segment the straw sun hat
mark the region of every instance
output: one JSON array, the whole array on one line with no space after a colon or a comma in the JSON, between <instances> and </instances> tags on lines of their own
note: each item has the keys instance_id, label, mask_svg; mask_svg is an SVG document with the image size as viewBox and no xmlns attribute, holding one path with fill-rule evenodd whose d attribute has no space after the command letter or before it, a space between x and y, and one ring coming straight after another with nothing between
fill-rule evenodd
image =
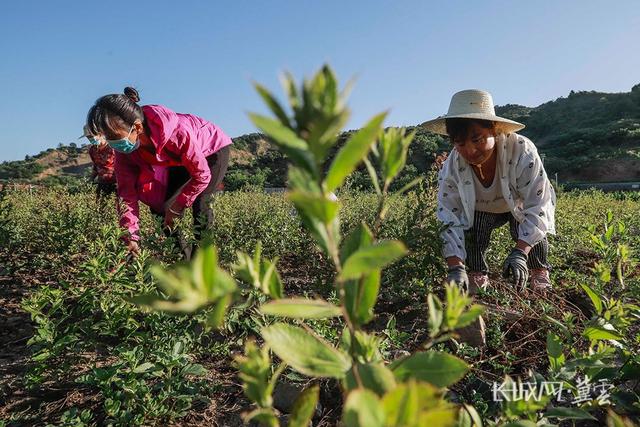
<instances>
[{"instance_id":1,"label":"straw sun hat","mask_svg":"<svg viewBox=\"0 0 640 427\"><path fill-rule=\"evenodd\" d=\"M476 119L492 121L496 123L496 129L500 132L507 134L523 129L525 125L502 117L496 116L493 101L491 94L485 91L474 89L469 90L465 90L455 93L452 97L447 114L423 123L422 126L431 131L443 135L448 135L446 129L445 120L449 118L453 118Z\"/></svg>"}]
</instances>

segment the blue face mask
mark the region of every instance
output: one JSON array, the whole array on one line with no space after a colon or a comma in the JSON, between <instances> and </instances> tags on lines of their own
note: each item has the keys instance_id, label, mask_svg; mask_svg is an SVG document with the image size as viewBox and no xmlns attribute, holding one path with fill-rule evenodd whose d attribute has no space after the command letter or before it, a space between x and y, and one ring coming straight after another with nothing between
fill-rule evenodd
<instances>
[{"instance_id":1,"label":"blue face mask","mask_svg":"<svg viewBox=\"0 0 640 427\"><path fill-rule=\"evenodd\" d=\"M130 136L134 126L132 126L126 138L115 140L106 140L107 144L113 148L116 151L126 154L128 154L136 150L139 146L139 140L133 143L129 140L129 136Z\"/></svg>"},{"instance_id":2,"label":"blue face mask","mask_svg":"<svg viewBox=\"0 0 640 427\"><path fill-rule=\"evenodd\" d=\"M87 138L90 144L93 145L99 145L100 143L100 141L94 137L88 136Z\"/></svg>"}]
</instances>

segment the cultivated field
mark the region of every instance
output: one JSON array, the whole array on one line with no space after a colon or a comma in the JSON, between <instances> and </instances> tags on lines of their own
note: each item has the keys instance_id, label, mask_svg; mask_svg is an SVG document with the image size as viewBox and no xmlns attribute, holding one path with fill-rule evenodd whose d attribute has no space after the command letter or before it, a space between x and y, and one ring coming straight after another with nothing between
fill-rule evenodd
<instances>
[{"instance_id":1,"label":"cultivated field","mask_svg":"<svg viewBox=\"0 0 640 427\"><path fill-rule=\"evenodd\" d=\"M252 408L241 387L232 355L242 353L246 339L260 336L259 329L275 320L257 310L266 297L250 286L240 285L220 330L207 332L202 326L205 314L174 315L146 310L128 301L130 297L157 289L148 266L173 263L179 258L150 216L143 216L144 253L138 259L126 262L112 204L97 206L91 192L70 194L62 190L43 190L31 193L21 191L2 194L0 222L1 252L0 336L1 344L0 425L43 423L59 425L114 424L240 425L241 413ZM582 333L596 312L581 284L587 284L600 295L636 302L639 291L638 271L625 266L625 289L615 279L606 284L592 272L595 263L604 259L592 240L592 234L603 234L607 211L627 226L624 234L611 240L628 244L635 256L640 245L640 202L595 192L559 194L557 218L558 235L550 239L555 292L543 297L519 291L495 277L494 286L479 296L478 302L487 304L488 348L482 351L450 341L434 345L437 350L455 355L471 366L463 379L450 386L449 401L471 403L485 420L505 418L505 407L492 402L491 384L507 375L525 377L531 369L550 379L555 376L546 350L549 331L561 340L565 363L578 358L594 358L587 349L616 348L603 341L590 342ZM394 201L380 229L380 237L405 241L410 253L384 270L374 319L365 328L380 340L381 358L388 361L419 349L429 338L426 296L430 291L442 296L444 271L439 255L438 225L434 218L434 189L427 184ZM287 295L321 297L330 302L338 298L332 285L333 269L305 231L291 204L282 196L240 192L223 194L216 198L216 221L211 237L219 249L219 264L230 272L238 250L251 253L259 240L264 258L280 257L277 265ZM377 208L375 194L340 194L342 227L345 235L362 221L372 222ZM638 313L628 308L608 321L623 338L616 341L631 357L629 374L638 374ZM333 425L341 416L340 384L336 379L320 379L320 404L313 425ZM637 384L626 380L619 369L602 376L617 384L614 408L623 414L637 411ZM309 378L288 368L281 377L276 392L275 405L282 412L289 411L295 391L309 384ZM334 318L308 321L313 331L327 342L338 344L345 324ZM497 233L490 254L492 269L497 272L511 245L506 227ZM592 407L589 411L601 420L605 411Z\"/></svg>"}]
</instances>

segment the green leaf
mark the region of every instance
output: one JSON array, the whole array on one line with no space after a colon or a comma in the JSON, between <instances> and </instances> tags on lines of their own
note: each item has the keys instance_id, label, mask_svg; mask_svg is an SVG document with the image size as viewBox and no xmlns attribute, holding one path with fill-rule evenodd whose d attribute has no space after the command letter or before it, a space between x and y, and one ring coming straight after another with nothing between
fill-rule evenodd
<instances>
[{"instance_id":1,"label":"green leaf","mask_svg":"<svg viewBox=\"0 0 640 427\"><path fill-rule=\"evenodd\" d=\"M393 262L405 255L407 251L406 247L399 241L383 241L360 249L350 256L343 265L343 269L338 278L342 280L356 279L375 270L380 269Z\"/></svg>"},{"instance_id":2,"label":"green leaf","mask_svg":"<svg viewBox=\"0 0 640 427\"><path fill-rule=\"evenodd\" d=\"M261 243L259 240L255 247L254 257L239 251L236 252L237 256L237 261L233 268L236 273L238 278L241 280L257 289L261 289L261 280L260 269L261 265L260 260Z\"/></svg>"},{"instance_id":3,"label":"green leaf","mask_svg":"<svg viewBox=\"0 0 640 427\"><path fill-rule=\"evenodd\" d=\"M414 131L405 137L405 129L391 128L385 131L380 139L379 145L381 149L380 152L383 175L387 186L400 172L405 166L408 148L415 135Z\"/></svg>"},{"instance_id":4,"label":"green leaf","mask_svg":"<svg viewBox=\"0 0 640 427\"><path fill-rule=\"evenodd\" d=\"M354 370L357 369L363 387L374 392L380 396L382 396L396 386L396 381L392 372L382 363L374 363L362 364L358 363L352 367L345 378L345 383L347 390L358 389L358 384Z\"/></svg>"},{"instance_id":5,"label":"green leaf","mask_svg":"<svg viewBox=\"0 0 640 427\"><path fill-rule=\"evenodd\" d=\"M192 264L192 268L195 280L194 281L201 283L200 287L210 296L214 293L213 288L216 279L217 261L217 254L214 245L209 245L199 249Z\"/></svg>"},{"instance_id":6,"label":"green leaf","mask_svg":"<svg viewBox=\"0 0 640 427\"><path fill-rule=\"evenodd\" d=\"M326 255L330 255L330 249L339 244L340 236L340 229L337 215L330 224L326 224L311 216L307 212L302 206L296 206L296 209L306 230L312 235L318 245ZM334 237L330 238L330 233Z\"/></svg>"},{"instance_id":7,"label":"green leaf","mask_svg":"<svg viewBox=\"0 0 640 427\"><path fill-rule=\"evenodd\" d=\"M430 351L426 352L419 352L391 364L391 368L398 379L404 381L409 378L414 378L418 380L425 381L439 387L447 387L459 381L466 373L470 367L462 360L447 353L441 352Z\"/></svg>"},{"instance_id":8,"label":"green leaf","mask_svg":"<svg viewBox=\"0 0 640 427\"><path fill-rule=\"evenodd\" d=\"M278 146L291 160L295 165L305 170L314 177L318 177L318 172L316 164L309 150L308 144L296 135L293 131L277 121L257 114L249 113L249 117L256 126L266 134L273 139Z\"/></svg>"},{"instance_id":9,"label":"green leaf","mask_svg":"<svg viewBox=\"0 0 640 427\"><path fill-rule=\"evenodd\" d=\"M382 189L381 191L378 175L373 165L370 160L366 156L363 160L377 195L381 196L382 194Z\"/></svg>"},{"instance_id":10,"label":"green leaf","mask_svg":"<svg viewBox=\"0 0 640 427\"><path fill-rule=\"evenodd\" d=\"M270 381L269 377L271 374L271 362L267 348L258 348L253 340L250 339L245 342L245 347L244 354L239 354L234 356L235 365L239 371L239 376L242 381L242 387L246 396L260 407L270 407L272 404L272 392L275 385L275 380L279 374L278 371L274 374Z\"/></svg>"},{"instance_id":11,"label":"green leaf","mask_svg":"<svg viewBox=\"0 0 640 427\"><path fill-rule=\"evenodd\" d=\"M429 334L431 338L436 336L440 333L440 329L443 321L444 314L441 301L433 293L429 293L427 297L428 312L429 320L428 318Z\"/></svg>"},{"instance_id":12,"label":"green leaf","mask_svg":"<svg viewBox=\"0 0 640 427\"><path fill-rule=\"evenodd\" d=\"M367 154L376 137L380 132L382 123L387 113L382 113L373 118L361 129L352 136L339 151L333 161L328 172L325 180L325 184L327 191L333 191L339 187L344 181L347 176L351 173Z\"/></svg>"},{"instance_id":13,"label":"green leaf","mask_svg":"<svg viewBox=\"0 0 640 427\"><path fill-rule=\"evenodd\" d=\"M607 244L598 236L594 235L591 235L590 238L591 242L592 242L596 249L604 250L607 248Z\"/></svg>"},{"instance_id":14,"label":"green leaf","mask_svg":"<svg viewBox=\"0 0 640 427\"><path fill-rule=\"evenodd\" d=\"M380 401L374 392L364 389L357 389L350 392L346 400L343 411L343 422L346 427L385 427L385 414Z\"/></svg>"},{"instance_id":15,"label":"green leaf","mask_svg":"<svg viewBox=\"0 0 640 427\"><path fill-rule=\"evenodd\" d=\"M182 369L181 373L184 375L202 376L206 375L208 371L203 365L199 364L190 364L188 365Z\"/></svg>"},{"instance_id":16,"label":"green leaf","mask_svg":"<svg viewBox=\"0 0 640 427\"><path fill-rule=\"evenodd\" d=\"M459 411L459 418L458 427L468 426L469 427L483 427L483 423L481 417L477 411L471 404L463 403Z\"/></svg>"},{"instance_id":17,"label":"green leaf","mask_svg":"<svg viewBox=\"0 0 640 427\"><path fill-rule=\"evenodd\" d=\"M554 325L559 328L563 335L568 339L572 337L572 335L566 325L554 318L548 315L544 315L543 318Z\"/></svg>"},{"instance_id":18,"label":"green leaf","mask_svg":"<svg viewBox=\"0 0 640 427\"><path fill-rule=\"evenodd\" d=\"M537 427L537 425L535 422L528 420L519 420L515 421L512 421L502 425L501 427Z\"/></svg>"},{"instance_id":19,"label":"green leaf","mask_svg":"<svg viewBox=\"0 0 640 427\"><path fill-rule=\"evenodd\" d=\"M620 370L623 375L619 378L623 381L632 380L640 380L640 363L628 360Z\"/></svg>"},{"instance_id":20,"label":"green leaf","mask_svg":"<svg viewBox=\"0 0 640 427\"><path fill-rule=\"evenodd\" d=\"M258 83L253 82L255 88L274 115L278 118L283 125L291 129L291 124L288 117L286 113L280 104L270 92L264 87Z\"/></svg>"},{"instance_id":21,"label":"green leaf","mask_svg":"<svg viewBox=\"0 0 640 427\"><path fill-rule=\"evenodd\" d=\"M214 305L213 310L209 313L207 317L206 324L207 329L213 328L214 329L219 329L222 325L224 321L224 316L232 298L231 295L226 295L218 300Z\"/></svg>"},{"instance_id":22,"label":"green leaf","mask_svg":"<svg viewBox=\"0 0 640 427\"><path fill-rule=\"evenodd\" d=\"M364 363L383 360L379 349L380 349L383 339L382 337L367 333L361 330L355 330L353 336L350 335L344 336L348 351L352 358ZM348 328L343 331L348 333Z\"/></svg>"},{"instance_id":23,"label":"green leaf","mask_svg":"<svg viewBox=\"0 0 640 427\"><path fill-rule=\"evenodd\" d=\"M276 268L276 261L270 261L265 259L263 262L263 269L265 272L264 274L262 288L265 289L267 294L273 298L277 299L279 298L283 298L283 293L284 293L282 281L278 272Z\"/></svg>"},{"instance_id":24,"label":"green leaf","mask_svg":"<svg viewBox=\"0 0 640 427\"><path fill-rule=\"evenodd\" d=\"M323 117L314 119L311 131L306 138L317 161L324 163L330 148L338 142L338 136L340 132L349 119L350 114L348 110L345 109L341 110L335 110L324 115Z\"/></svg>"},{"instance_id":25,"label":"green leaf","mask_svg":"<svg viewBox=\"0 0 640 427\"><path fill-rule=\"evenodd\" d=\"M604 234L606 243L607 242L610 242L612 238L615 231L615 227L611 226L609 227L608 227Z\"/></svg>"},{"instance_id":26,"label":"green leaf","mask_svg":"<svg viewBox=\"0 0 640 427\"><path fill-rule=\"evenodd\" d=\"M443 427L450 426L452 427L456 425L456 411L451 408L437 408L429 410L423 411L419 415L417 421L416 426L439 426Z\"/></svg>"},{"instance_id":27,"label":"green leaf","mask_svg":"<svg viewBox=\"0 0 640 427\"><path fill-rule=\"evenodd\" d=\"M272 427L279 427L280 425L278 419L275 415L272 408L259 408L243 416L243 421L247 424L252 421L259 423L261 426Z\"/></svg>"},{"instance_id":28,"label":"green leaf","mask_svg":"<svg viewBox=\"0 0 640 427\"><path fill-rule=\"evenodd\" d=\"M273 261L266 259L261 259L262 242L258 241L255 248L253 257L237 250L237 261L233 268L240 279L273 298L282 298L283 294L283 287L281 279L276 268L277 258Z\"/></svg>"},{"instance_id":29,"label":"green leaf","mask_svg":"<svg viewBox=\"0 0 640 427\"><path fill-rule=\"evenodd\" d=\"M157 294L145 294L136 296L129 299L134 304L154 310L178 313L191 313L199 309L206 304L206 300L198 295L196 294L191 294L180 301L171 301Z\"/></svg>"},{"instance_id":30,"label":"green leaf","mask_svg":"<svg viewBox=\"0 0 640 427\"><path fill-rule=\"evenodd\" d=\"M184 353L184 343L181 341L176 341L174 345L172 350L172 354L173 356L177 356L180 355Z\"/></svg>"},{"instance_id":31,"label":"green leaf","mask_svg":"<svg viewBox=\"0 0 640 427\"><path fill-rule=\"evenodd\" d=\"M586 371L591 370L598 370L620 368L611 363L606 363L599 359L597 355L593 355L589 357L584 357L572 358L566 361L565 365L568 370L573 370L577 368L580 368Z\"/></svg>"},{"instance_id":32,"label":"green leaf","mask_svg":"<svg viewBox=\"0 0 640 427\"><path fill-rule=\"evenodd\" d=\"M338 86L337 79L333 70L328 64L324 64L320 72L324 79L324 84L323 97L325 102L323 103L326 109L330 110L334 110L336 108L339 97L338 90Z\"/></svg>"},{"instance_id":33,"label":"green leaf","mask_svg":"<svg viewBox=\"0 0 640 427\"><path fill-rule=\"evenodd\" d=\"M596 326L589 326L583 331L583 335L592 341L601 340L620 340L625 338L619 334L615 330L611 330Z\"/></svg>"},{"instance_id":34,"label":"green leaf","mask_svg":"<svg viewBox=\"0 0 640 427\"><path fill-rule=\"evenodd\" d=\"M620 260L624 261L628 261L630 257L631 251L630 247L628 245L624 244L619 244L617 245L620 255Z\"/></svg>"},{"instance_id":35,"label":"green leaf","mask_svg":"<svg viewBox=\"0 0 640 427\"><path fill-rule=\"evenodd\" d=\"M315 178L306 171L300 168L290 165L287 176L287 180L289 189L314 194L323 194L319 184L315 180Z\"/></svg>"},{"instance_id":36,"label":"green leaf","mask_svg":"<svg viewBox=\"0 0 640 427\"><path fill-rule=\"evenodd\" d=\"M297 136L293 131L282 124L270 118L253 113L249 113L250 118L254 124L269 136L274 139L279 146L297 150L306 151L308 148L308 144L302 139Z\"/></svg>"},{"instance_id":37,"label":"green leaf","mask_svg":"<svg viewBox=\"0 0 640 427\"><path fill-rule=\"evenodd\" d=\"M417 418L419 407L419 397L415 387L415 383L413 382L396 387L396 388L383 397L383 405L386 415L386 425L391 426L400 426L411 425Z\"/></svg>"},{"instance_id":38,"label":"green leaf","mask_svg":"<svg viewBox=\"0 0 640 427\"><path fill-rule=\"evenodd\" d=\"M308 216L321 222L327 224L331 222L335 219L339 209L339 203L329 199L320 194L316 194L300 191L295 191L288 194L288 199L292 201L298 211L304 211Z\"/></svg>"},{"instance_id":39,"label":"green leaf","mask_svg":"<svg viewBox=\"0 0 640 427\"><path fill-rule=\"evenodd\" d=\"M289 420L288 427L305 427L309 426L314 414L319 397L319 385L313 385L303 391L297 399L293 406L290 419Z\"/></svg>"},{"instance_id":40,"label":"green leaf","mask_svg":"<svg viewBox=\"0 0 640 427\"><path fill-rule=\"evenodd\" d=\"M150 308L154 310L178 313L191 313L215 303L220 299L233 293L236 289L236 283L230 275L217 266L217 257L215 247L210 246L202 248L190 265L178 264L169 271L159 265L152 266L150 272L158 282L158 286L168 295L169 299L157 294L148 294L136 296L130 299L133 303Z\"/></svg>"},{"instance_id":41,"label":"green leaf","mask_svg":"<svg viewBox=\"0 0 640 427\"><path fill-rule=\"evenodd\" d=\"M151 362L146 362L137 366L131 371L134 373L144 373L150 370L152 370L155 366L155 364Z\"/></svg>"},{"instance_id":42,"label":"green leaf","mask_svg":"<svg viewBox=\"0 0 640 427\"><path fill-rule=\"evenodd\" d=\"M600 261L595 263L594 270L601 282L605 283L609 283L611 280L611 266L605 261Z\"/></svg>"},{"instance_id":43,"label":"green leaf","mask_svg":"<svg viewBox=\"0 0 640 427\"><path fill-rule=\"evenodd\" d=\"M291 108L295 110L299 106L298 92L296 87L296 83L294 77L289 72L285 72L281 77L281 84L287 94L289 102Z\"/></svg>"},{"instance_id":44,"label":"green leaf","mask_svg":"<svg viewBox=\"0 0 640 427\"><path fill-rule=\"evenodd\" d=\"M342 312L340 307L330 303L321 299L291 298L287 299L281 299L269 302L260 307L260 311L264 314L291 318L310 319L319 319L340 316Z\"/></svg>"},{"instance_id":45,"label":"green leaf","mask_svg":"<svg viewBox=\"0 0 640 427\"><path fill-rule=\"evenodd\" d=\"M374 317L374 313L373 309L377 300L380 286L381 274L381 270L375 270L357 280L352 280L348 281L344 284L345 294L345 304L350 320L359 326L367 323Z\"/></svg>"},{"instance_id":46,"label":"green leaf","mask_svg":"<svg viewBox=\"0 0 640 427\"><path fill-rule=\"evenodd\" d=\"M585 284L580 285L587 294L591 300L594 307L596 311L596 314L600 315L602 312L603 307L602 300L600 297L592 288Z\"/></svg>"},{"instance_id":47,"label":"green leaf","mask_svg":"<svg viewBox=\"0 0 640 427\"><path fill-rule=\"evenodd\" d=\"M299 372L309 376L322 377L343 378L351 365L351 360L348 355L316 337L300 327L279 323L277 323L262 329L261 334L265 341L278 357Z\"/></svg>"},{"instance_id":48,"label":"green leaf","mask_svg":"<svg viewBox=\"0 0 640 427\"><path fill-rule=\"evenodd\" d=\"M340 259L343 264L354 252L361 248L371 245L373 238L373 234L365 222L361 222L344 240L340 250Z\"/></svg>"},{"instance_id":49,"label":"green leaf","mask_svg":"<svg viewBox=\"0 0 640 427\"><path fill-rule=\"evenodd\" d=\"M373 308L377 300L380 283L380 270L374 270L369 274L357 280L346 281L344 285L345 295L345 305L349 318L354 324L359 325L365 324L374 317ZM362 223L353 230L345 240L340 250L340 257L342 264L353 254L361 248L370 246L373 240L373 235L365 223Z\"/></svg>"},{"instance_id":50,"label":"green leaf","mask_svg":"<svg viewBox=\"0 0 640 427\"><path fill-rule=\"evenodd\" d=\"M473 323L479 317L485 312L486 308L481 305L475 304L471 306L459 316L456 324L456 328L461 328L468 325Z\"/></svg>"},{"instance_id":51,"label":"green leaf","mask_svg":"<svg viewBox=\"0 0 640 427\"><path fill-rule=\"evenodd\" d=\"M150 267L150 273L156 278L158 283L158 287L162 290L167 294L172 295L180 292L184 287L182 278L178 274L174 274L174 272L170 272L161 266L159 265L154 265ZM176 269L175 272L176 273L180 270Z\"/></svg>"},{"instance_id":52,"label":"green leaf","mask_svg":"<svg viewBox=\"0 0 640 427\"><path fill-rule=\"evenodd\" d=\"M612 427L633 427L634 425L632 421L617 414L613 410L609 409L607 412L607 426Z\"/></svg>"},{"instance_id":53,"label":"green leaf","mask_svg":"<svg viewBox=\"0 0 640 427\"><path fill-rule=\"evenodd\" d=\"M547 351L550 362L551 367L553 371L557 371L564 365L565 359L563 352L562 342L560 341L559 337L551 332L548 332L546 342L547 340Z\"/></svg>"},{"instance_id":54,"label":"green leaf","mask_svg":"<svg viewBox=\"0 0 640 427\"><path fill-rule=\"evenodd\" d=\"M576 420L598 420L586 411L582 409L578 408L562 407L551 407L544 412L547 417L557 418L561 420L573 419Z\"/></svg>"},{"instance_id":55,"label":"green leaf","mask_svg":"<svg viewBox=\"0 0 640 427\"><path fill-rule=\"evenodd\" d=\"M214 281L209 284L207 297L209 302L213 302L225 296L229 296L237 290L237 284L230 274L218 267L215 270Z\"/></svg>"},{"instance_id":56,"label":"green leaf","mask_svg":"<svg viewBox=\"0 0 640 427\"><path fill-rule=\"evenodd\" d=\"M467 322L473 322L478 316L478 312L483 309L474 308L468 315L464 315L466 307L470 304L471 298L466 294L459 287L452 283L445 285L446 300L444 320L444 323L446 327L453 330L460 327L460 321L461 319Z\"/></svg>"}]
</instances>

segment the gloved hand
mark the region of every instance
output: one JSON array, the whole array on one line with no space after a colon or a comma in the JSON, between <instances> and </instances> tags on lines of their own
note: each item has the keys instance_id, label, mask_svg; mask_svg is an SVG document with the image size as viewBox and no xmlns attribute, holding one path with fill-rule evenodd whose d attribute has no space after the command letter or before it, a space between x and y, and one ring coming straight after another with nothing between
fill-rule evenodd
<instances>
[{"instance_id":1,"label":"gloved hand","mask_svg":"<svg viewBox=\"0 0 640 427\"><path fill-rule=\"evenodd\" d=\"M511 276L514 284L523 288L525 287L528 279L529 273L527 265L527 254L520 249L514 248L504 262L503 271L503 278L507 279Z\"/></svg>"},{"instance_id":2,"label":"gloved hand","mask_svg":"<svg viewBox=\"0 0 640 427\"><path fill-rule=\"evenodd\" d=\"M469 284L469 280L464 265L455 265L448 268L448 274L446 280L447 283L454 282L462 289L468 292Z\"/></svg>"}]
</instances>

